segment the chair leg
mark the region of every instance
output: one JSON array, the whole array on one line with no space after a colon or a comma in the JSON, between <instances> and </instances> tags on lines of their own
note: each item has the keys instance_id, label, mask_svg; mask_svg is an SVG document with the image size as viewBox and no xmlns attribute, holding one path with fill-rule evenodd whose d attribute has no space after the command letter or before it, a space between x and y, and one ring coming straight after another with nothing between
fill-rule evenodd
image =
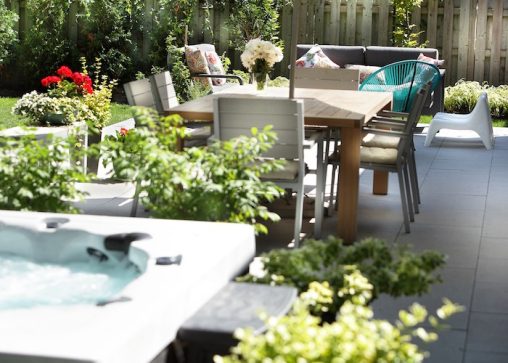
<instances>
[{"instance_id":1,"label":"chair leg","mask_svg":"<svg viewBox=\"0 0 508 363\"><path fill-rule=\"evenodd\" d=\"M410 233L410 224L408 214L408 210L406 202L406 194L404 186L404 182L402 172L403 171L399 169L399 171L397 172L400 191L402 209L403 215L403 219L406 233Z\"/></svg>"},{"instance_id":2,"label":"chair leg","mask_svg":"<svg viewBox=\"0 0 508 363\"><path fill-rule=\"evenodd\" d=\"M414 150L411 154L411 159L410 159L412 171L413 171L414 181L416 193L416 198L417 204L421 204L421 198L420 193L419 182L417 172L416 162Z\"/></svg>"},{"instance_id":3,"label":"chair leg","mask_svg":"<svg viewBox=\"0 0 508 363\"><path fill-rule=\"evenodd\" d=\"M317 160L316 183L315 213L314 236L317 239L321 237L321 232L323 216L324 202L324 193L326 181L326 174L324 170L326 168L326 164L324 164L323 153L323 144L324 142L322 134L318 140L317 153Z\"/></svg>"},{"instance_id":4,"label":"chair leg","mask_svg":"<svg viewBox=\"0 0 508 363\"><path fill-rule=\"evenodd\" d=\"M409 218L411 222L414 222L414 214L413 203L411 193L411 185L409 175L407 162L406 164L401 166L403 175L405 191L406 195L407 206L409 214Z\"/></svg>"},{"instance_id":5,"label":"chair leg","mask_svg":"<svg viewBox=\"0 0 508 363\"><path fill-rule=\"evenodd\" d=\"M135 186L135 190L132 202L130 217L136 217L138 207L139 197L139 192L138 183L136 183Z\"/></svg>"},{"instance_id":6,"label":"chair leg","mask_svg":"<svg viewBox=\"0 0 508 363\"><path fill-rule=\"evenodd\" d=\"M431 146L430 145L434 137L439 130L439 128L438 127L433 125L432 120L431 122L428 129L428 130L424 144L425 147Z\"/></svg>"},{"instance_id":7,"label":"chair leg","mask_svg":"<svg viewBox=\"0 0 508 363\"><path fill-rule=\"evenodd\" d=\"M296 208L295 212L294 237L294 247L297 248L299 247L301 227L302 227L303 210L304 194L303 187L298 189L297 191Z\"/></svg>"}]
</instances>

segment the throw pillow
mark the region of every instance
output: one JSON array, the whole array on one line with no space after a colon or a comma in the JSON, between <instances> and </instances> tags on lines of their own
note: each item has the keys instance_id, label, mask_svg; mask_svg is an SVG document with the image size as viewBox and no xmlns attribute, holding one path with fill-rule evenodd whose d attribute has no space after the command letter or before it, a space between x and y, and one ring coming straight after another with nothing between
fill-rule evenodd
<instances>
[{"instance_id":1,"label":"throw pillow","mask_svg":"<svg viewBox=\"0 0 508 363\"><path fill-rule=\"evenodd\" d=\"M296 61L295 66L303 68L332 68L336 69L341 67L327 57L319 46L315 45L305 54Z\"/></svg>"},{"instance_id":2,"label":"throw pillow","mask_svg":"<svg viewBox=\"0 0 508 363\"><path fill-rule=\"evenodd\" d=\"M440 67L444 65L444 60L440 60L436 59L426 56L422 53L420 53L417 59L419 61L430 63L438 67Z\"/></svg>"},{"instance_id":3,"label":"throw pillow","mask_svg":"<svg viewBox=\"0 0 508 363\"><path fill-rule=\"evenodd\" d=\"M214 75L215 74L224 74L224 69L219 56L218 55L215 51L207 51L206 50L205 55L210 73L210 74ZM222 85L226 83L226 79L222 78L212 78L212 84L217 86Z\"/></svg>"},{"instance_id":4,"label":"throw pillow","mask_svg":"<svg viewBox=\"0 0 508 363\"><path fill-rule=\"evenodd\" d=\"M187 65L191 73L199 73L210 74L210 70L209 70L207 61L204 54L200 50L195 47L191 46L185 46L185 54ZM212 84L209 78L205 77L193 77L194 81L200 82L205 86L211 87Z\"/></svg>"},{"instance_id":5,"label":"throw pillow","mask_svg":"<svg viewBox=\"0 0 508 363\"><path fill-rule=\"evenodd\" d=\"M381 68L382 67L353 64L346 64L345 67L347 69L352 69L359 70L360 73L359 78L359 82L362 83L369 76L373 73ZM384 76L380 73L379 75L378 73L378 77L383 83L384 81Z\"/></svg>"}]
</instances>

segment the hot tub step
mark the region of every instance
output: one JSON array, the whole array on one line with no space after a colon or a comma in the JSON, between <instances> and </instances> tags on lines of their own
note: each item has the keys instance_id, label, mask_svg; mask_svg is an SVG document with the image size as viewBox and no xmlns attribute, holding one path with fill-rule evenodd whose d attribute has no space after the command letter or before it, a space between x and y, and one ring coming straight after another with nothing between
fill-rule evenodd
<instances>
[{"instance_id":1,"label":"hot tub step","mask_svg":"<svg viewBox=\"0 0 508 363\"><path fill-rule=\"evenodd\" d=\"M198 363L213 362L213 355L218 354L223 355L228 354L230 348L238 343L232 335L237 328L251 327L257 335L263 333L266 329L265 323L259 318L259 312L264 312L271 316L281 316L286 314L290 309L297 295L297 290L293 287L231 282L222 289L197 312L182 325L178 331L177 340L185 350L186 363Z\"/></svg>"}]
</instances>

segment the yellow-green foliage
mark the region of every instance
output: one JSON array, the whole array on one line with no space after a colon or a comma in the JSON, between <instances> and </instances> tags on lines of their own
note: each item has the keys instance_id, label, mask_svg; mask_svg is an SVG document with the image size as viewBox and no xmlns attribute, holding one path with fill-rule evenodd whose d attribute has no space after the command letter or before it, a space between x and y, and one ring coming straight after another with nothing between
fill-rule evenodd
<instances>
[{"instance_id":1,"label":"yellow-green foliage","mask_svg":"<svg viewBox=\"0 0 508 363\"><path fill-rule=\"evenodd\" d=\"M446 87L445 94L444 104L446 112L459 113L469 113L474 107L481 93L485 91L487 92L490 109L492 115L498 117L508 117L508 85L503 85L496 87L490 86L486 83L481 84L475 81L468 81L460 80L453 86Z\"/></svg>"},{"instance_id":2,"label":"yellow-green foliage","mask_svg":"<svg viewBox=\"0 0 508 363\"><path fill-rule=\"evenodd\" d=\"M463 308L445 299L443 306L436 311L436 315L429 315L424 307L415 303L406 310L400 311L398 320L394 323L375 319L372 309L366 303L371 300L372 287L367 279L360 274L358 270L352 269L345 279L346 283L339 293L348 296L334 322L330 324L321 322L319 318L310 314L311 306L316 301L325 300L332 292L326 283L312 283L308 291L302 294L289 314L280 318L264 317L267 327L266 333L257 336L249 329L236 331L236 336L240 341L228 357L215 357L215 363L238 363L242 362L257 363L299 363L307 362L332 363L421 362L427 355L414 341L416 337L425 342L435 341L438 337L434 331L440 324L438 319L445 319ZM433 327L429 329L421 326L428 322Z\"/></svg>"}]
</instances>

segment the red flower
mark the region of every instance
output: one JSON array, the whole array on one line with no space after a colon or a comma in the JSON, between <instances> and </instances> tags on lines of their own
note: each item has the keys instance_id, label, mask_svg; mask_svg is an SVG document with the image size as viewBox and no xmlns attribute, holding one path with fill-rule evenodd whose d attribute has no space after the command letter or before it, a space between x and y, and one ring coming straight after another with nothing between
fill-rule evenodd
<instances>
[{"instance_id":1,"label":"red flower","mask_svg":"<svg viewBox=\"0 0 508 363\"><path fill-rule=\"evenodd\" d=\"M43 87L48 87L52 84L58 84L61 80L61 78L56 76L47 76L41 80L41 83Z\"/></svg>"},{"instance_id":2,"label":"red flower","mask_svg":"<svg viewBox=\"0 0 508 363\"><path fill-rule=\"evenodd\" d=\"M125 137L129 131L129 129L122 127L121 129L120 127L119 134L119 135Z\"/></svg>"},{"instance_id":3,"label":"red flower","mask_svg":"<svg viewBox=\"0 0 508 363\"><path fill-rule=\"evenodd\" d=\"M87 83L84 83L82 86L82 87L84 91L84 93L92 94L93 93L93 89L91 85Z\"/></svg>"},{"instance_id":4,"label":"red flower","mask_svg":"<svg viewBox=\"0 0 508 363\"><path fill-rule=\"evenodd\" d=\"M74 72L71 76L72 79L75 84L79 86L83 84L84 83L84 79L83 74L78 72Z\"/></svg>"},{"instance_id":5,"label":"red flower","mask_svg":"<svg viewBox=\"0 0 508 363\"><path fill-rule=\"evenodd\" d=\"M87 85L92 86L92 82L91 78L87 75L85 75L84 78L84 83Z\"/></svg>"},{"instance_id":6,"label":"red flower","mask_svg":"<svg viewBox=\"0 0 508 363\"><path fill-rule=\"evenodd\" d=\"M61 66L57 71L56 73L63 79L64 78L71 78L73 74L72 70L69 67L65 66Z\"/></svg>"}]
</instances>

